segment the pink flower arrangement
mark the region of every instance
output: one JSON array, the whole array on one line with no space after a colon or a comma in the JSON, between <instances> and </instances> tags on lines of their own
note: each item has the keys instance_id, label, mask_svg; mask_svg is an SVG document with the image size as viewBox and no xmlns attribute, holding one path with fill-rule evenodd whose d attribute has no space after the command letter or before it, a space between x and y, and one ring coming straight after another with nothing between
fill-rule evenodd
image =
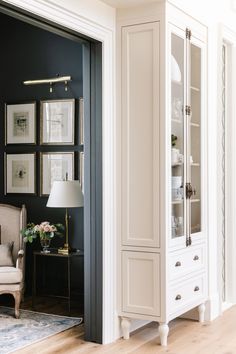
<instances>
[{"instance_id":1,"label":"pink flower arrangement","mask_svg":"<svg viewBox=\"0 0 236 354\"><path fill-rule=\"evenodd\" d=\"M51 224L47 221L45 221L35 225L34 223L27 224L27 225L26 229L21 230L21 233L23 237L24 242L28 242L32 243L34 239L38 238L39 236L40 240L53 238L55 235L59 236L63 236L61 232L62 231L64 230L64 226L61 224L54 224L56 225Z\"/></svg>"},{"instance_id":2,"label":"pink flower arrangement","mask_svg":"<svg viewBox=\"0 0 236 354\"><path fill-rule=\"evenodd\" d=\"M56 232L57 230L56 226L54 225L50 225L50 223L46 221L36 225L34 227L34 231L37 232L42 232L47 233Z\"/></svg>"}]
</instances>

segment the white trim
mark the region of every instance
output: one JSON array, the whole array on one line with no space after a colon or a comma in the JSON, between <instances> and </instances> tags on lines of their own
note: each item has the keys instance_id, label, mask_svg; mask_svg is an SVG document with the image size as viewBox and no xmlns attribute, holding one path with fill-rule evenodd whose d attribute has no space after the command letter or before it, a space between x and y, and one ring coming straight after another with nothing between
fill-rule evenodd
<instances>
[{"instance_id":1,"label":"white trim","mask_svg":"<svg viewBox=\"0 0 236 354\"><path fill-rule=\"evenodd\" d=\"M40 0L4 0L5 3L11 4L32 13L92 38L101 41L103 46L103 343L105 344L115 340L115 325L117 321L116 306L115 300L116 296L116 263L115 251L117 230L116 229L116 170L117 159L116 154L116 135L115 96L115 84L114 80L115 64L115 23L113 28L106 27L101 23L97 23L91 19L74 11L69 10L72 2L65 1L65 7L56 5L52 1ZM89 13L90 7L87 12Z\"/></svg>"},{"instance_id":2,"label":"white trim","mask_svg":"<svg viewBox=\"0 0 236 354\"><path fill-rule=\"evenodd\" d=\"M235 82L236 78L236 68L234 64L236 59L236 33L234 32L223 24L219 25L219 32L218 53L221 53L222 45L225 44L227 49L227 54L226 63L228 67L226 69L229 74L226 84L227 88L226 106L225 143L226 160L225 162L226 186L225 190L226 206L226 224L225 228L226 240L226 300L225 298L226 303L221 302L221 312L231 303L236 303L236 261L234 253L236 246L235 238L236 222L235 217L236 207L235 200L236 190L235 186L236 170L236 161L234 152L236 147L236 127L235 120L236 106L234 98L236 91L236 86ZM219 104L218 109L218 140L222 135L222 130L220 124L222 112L221 98L222 86L221 80L222 68L221 62L219 62L218 73L219 81L218 88L218 100ZM219 251L218 253L220 268L218 276L219 289L222 289L222 278L221 274L222 264L222 256L221 252L222 248L222 236L221 232L222 220L223 219L219 218L218 229L218 245ZM218 192L222 195L220 190L221 186L218 179ZM222 151L219 151L218 157L222 155ZM217 168L221 168L219 161ZM219 204L219 208L221 211L221 204Z\"/></svg>"}]
</instances>

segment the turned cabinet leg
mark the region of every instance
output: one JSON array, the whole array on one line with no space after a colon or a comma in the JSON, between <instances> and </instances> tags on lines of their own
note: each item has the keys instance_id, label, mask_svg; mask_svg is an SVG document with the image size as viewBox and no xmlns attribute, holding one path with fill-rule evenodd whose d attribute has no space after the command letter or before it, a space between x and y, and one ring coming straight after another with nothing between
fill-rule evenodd
<instances>
[{"instance_id":1,"label":"turned cabinet leg","mask_svg":"<svg viewBox=\"0 0 236 354\"><path fill-rule=\"evenodd\" d=\"M130 331L131 321L129 318L123 317L121 318L121 322L122 334L124 339L129 339L130 335Z\"/></svg>"},{"instance_id":2,"label":"turned cabinet leg","mask_svg":"<svg viewBox=\"0 0 236 354\"><path fill-rule=\"evenodd\" d=\"M169 327L167 323L160 323L159 325L159 329L160 341L162 346L167 346L167 340L169 331Z\"/></svg>"},{"instance_id":3,"label":"turned cabinet leg","mask_svg":"<svg viewBox=\"0 0 236 354\"><path fill-rule=\"evenodd\" d=\"M206 307L204 303L202 304L201 304L198 306L199 320L200 323L204 322L205 313L205 309Z\"/></svg>"},{"instance_id":4,"label":"turned cabinet leg","mask_svg":"<svg viewBox=\"0 0 236 354\"><path fill-rule=\"evenodd\" d=\"M18 319L20 315L19 308L20 308L21 296L21 291L17 291L13 294L15 301L15 317Z\"/></svg>"}]
</instances>

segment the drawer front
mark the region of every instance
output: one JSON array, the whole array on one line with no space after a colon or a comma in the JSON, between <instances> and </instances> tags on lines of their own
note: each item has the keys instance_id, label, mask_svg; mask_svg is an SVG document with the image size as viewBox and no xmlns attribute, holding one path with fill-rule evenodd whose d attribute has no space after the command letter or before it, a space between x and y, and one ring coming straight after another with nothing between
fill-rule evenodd
<instances>
[{"instance_id":1,"label":"drawer front","mask_svg":"<svg viewBox=\"0 0 236 354\"><path fill-rule=\"evenodd\" d=\"M193 303L204 296L205 296L206 290L205 292L206 286L206 284L205 275L200 275L196 277L188 280L188 281L178 283L178 285L176 285L170 288L169 298L170 312L172 313L185 306L191 303Z\"/></svg>"},{"instance_id":2,"label":"drawer front","mask_svg":"<svg viewBox=\"0 0 236 354\"><path fill-rule=\"evenodd\" d=\"M170 255L169 260L170 258L169 267L169 274L170 280L173 280L179 277L195 271L199 271L205 267L205 245L200 245L200 246L192 248L187 248L183 251L179 252L174 252Z\"/></svg>"}]
</instances>

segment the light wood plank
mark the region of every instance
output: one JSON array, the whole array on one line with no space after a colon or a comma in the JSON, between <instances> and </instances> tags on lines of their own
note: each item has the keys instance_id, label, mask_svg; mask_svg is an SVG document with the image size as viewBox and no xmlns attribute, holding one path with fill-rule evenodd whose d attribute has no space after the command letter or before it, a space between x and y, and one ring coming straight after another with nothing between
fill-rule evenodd
<instances>
[{"instance_id":1,"label":"light wood plank","mask_svg":"<svg viewBox=\"0 0 236 354\"><path fill-rule=\"evenodd\" d=\"M24 349L16 351L19 354L29 354L33 353L42 354L57 353L62 354L88 354L92 353L97 354L108 354L112 353L127 354L157 354L161 353L176 354L236 354L236 340L235 331L236 305L228 310L220 317L214 321L201 324L195 321L183 319L178 319L171 322L167 348L159 346L158 327L157 323L151 323L139 330L132 333L129 340L120 339L114 343L103 346L95 343L85 342L83 339L83 326L79 326L63 332L45 340L39 342Z\"/></svg>"}]
</instances>

